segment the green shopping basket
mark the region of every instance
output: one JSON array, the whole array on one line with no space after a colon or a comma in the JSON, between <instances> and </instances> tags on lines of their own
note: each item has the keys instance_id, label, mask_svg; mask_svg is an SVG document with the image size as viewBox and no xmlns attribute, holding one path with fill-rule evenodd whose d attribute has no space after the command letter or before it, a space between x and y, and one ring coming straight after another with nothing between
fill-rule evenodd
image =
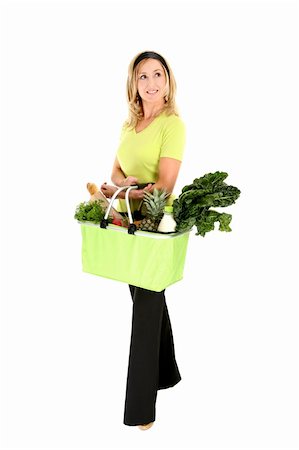
<instances>
[{"instance_id":1,"label":"green shopping basket","mask_svg":"<svg viewBox=\"0 0 299 450\"><path fill-rule=\"evenodd\" d=\"M182 279L190 230L185 232L163 233L150 232L138 230L133 221L129 203L129 190L138 188L138 186L125 186L118 189L112 197L104 218L100 224L78 221L81 225L82 243L82 268L84 272L115 280L143 288L159 292ZM129 219L129 228L108 224L108 216L113 203L119 192L123 189L127 189L125 197Z\"/></svg>"}]
</instances>

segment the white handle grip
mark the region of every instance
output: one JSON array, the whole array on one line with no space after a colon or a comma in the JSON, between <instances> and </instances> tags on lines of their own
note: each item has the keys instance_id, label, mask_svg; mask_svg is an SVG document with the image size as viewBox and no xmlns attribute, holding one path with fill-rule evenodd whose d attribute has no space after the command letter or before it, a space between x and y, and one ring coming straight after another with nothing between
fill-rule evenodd
<instances>
[{"instance_id":1,"label":"white handle grip","mask_svg":"<svg viewBox=\"0 0 299 450\"><path fill-rule=\"evenodd\" d=\"M130 225L131 224L133 223L132 213L131 215L131 210L129 202L129 194L130 190L134 189L138 189L138 186L123 186L118 189L115 192L112 197L110 201L110 203L106 211L106 213L104 219L107 220L114 201L118 194L122 191L126 189L127 189L125 196L125 198Z\"/></svg>"}]
</instances>

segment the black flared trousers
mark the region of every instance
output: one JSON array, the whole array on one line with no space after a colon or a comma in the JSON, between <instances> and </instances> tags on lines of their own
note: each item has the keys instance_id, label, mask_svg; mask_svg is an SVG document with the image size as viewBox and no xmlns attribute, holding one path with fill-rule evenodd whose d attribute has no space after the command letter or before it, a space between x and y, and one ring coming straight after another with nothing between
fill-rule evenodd
<instances>
[{"instance_id":1,"label":"black flared trousers","mask_svg":"<svg viewBox=\"0 0 299 450\"><path fill-rule=\"evenodd\" d=\"M157 292L129 285L133 303L132 326L126 392L124 415L124 425L131 425L145 424L154 421L156 413L155 409L157 390L172 387L181 380L181 376L175 358L173 337L169 315L165 299L165 290Z\"/></svg>"}]
</instances>

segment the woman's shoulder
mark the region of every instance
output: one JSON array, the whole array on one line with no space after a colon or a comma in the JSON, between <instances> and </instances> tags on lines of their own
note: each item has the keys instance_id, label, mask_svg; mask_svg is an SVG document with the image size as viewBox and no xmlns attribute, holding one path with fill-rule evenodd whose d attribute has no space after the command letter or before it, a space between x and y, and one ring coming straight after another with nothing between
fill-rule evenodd
<instances>
[{"instance_id":1,"label":"woman's shoulder","mask_svg":"<svg viewBox=\"0 0 299 450\"><path fill-rule=\"evenodd\" d=\"M162 121L162 126L164 130L164 132L169 133L167 132L185 134L186 132L186 126L184 121L181 116L178 115L173 113L169 114L168 115L165 111L164 113L162 113L163 118Z\"/></svg>"},{"instance_id":2,"label":"woman's shoulder","mask_svg":"<svg viewBox=\"0 0 299 450\"><path fill-rule=\"evenodd\" d=\"M176 125L185 127L185 123L181 116L177 115L178 114L172 113L168 114L165 110L162 114L163 119L163 123L167 124L168 125Z\"/></svg>"}]
</instances>

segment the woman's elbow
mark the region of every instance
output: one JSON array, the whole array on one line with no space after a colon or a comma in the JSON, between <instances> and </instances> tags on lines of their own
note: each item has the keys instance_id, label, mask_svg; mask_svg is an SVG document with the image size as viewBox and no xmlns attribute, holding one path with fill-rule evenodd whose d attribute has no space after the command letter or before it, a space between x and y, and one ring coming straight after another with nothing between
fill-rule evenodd
<instances>
[{"instance_id":1,"label":"woman's elbow","mask_svg":"<svg viewBox=\"0 0 299 450\"><path fill-rule=\"evenodd\" d=\"M155 185L154 187L159 190L163 190L164 189L169 195L172 194L174 187L174 183L164 182L160 182L158 181Z\"/></svg>"}]
</instances>

